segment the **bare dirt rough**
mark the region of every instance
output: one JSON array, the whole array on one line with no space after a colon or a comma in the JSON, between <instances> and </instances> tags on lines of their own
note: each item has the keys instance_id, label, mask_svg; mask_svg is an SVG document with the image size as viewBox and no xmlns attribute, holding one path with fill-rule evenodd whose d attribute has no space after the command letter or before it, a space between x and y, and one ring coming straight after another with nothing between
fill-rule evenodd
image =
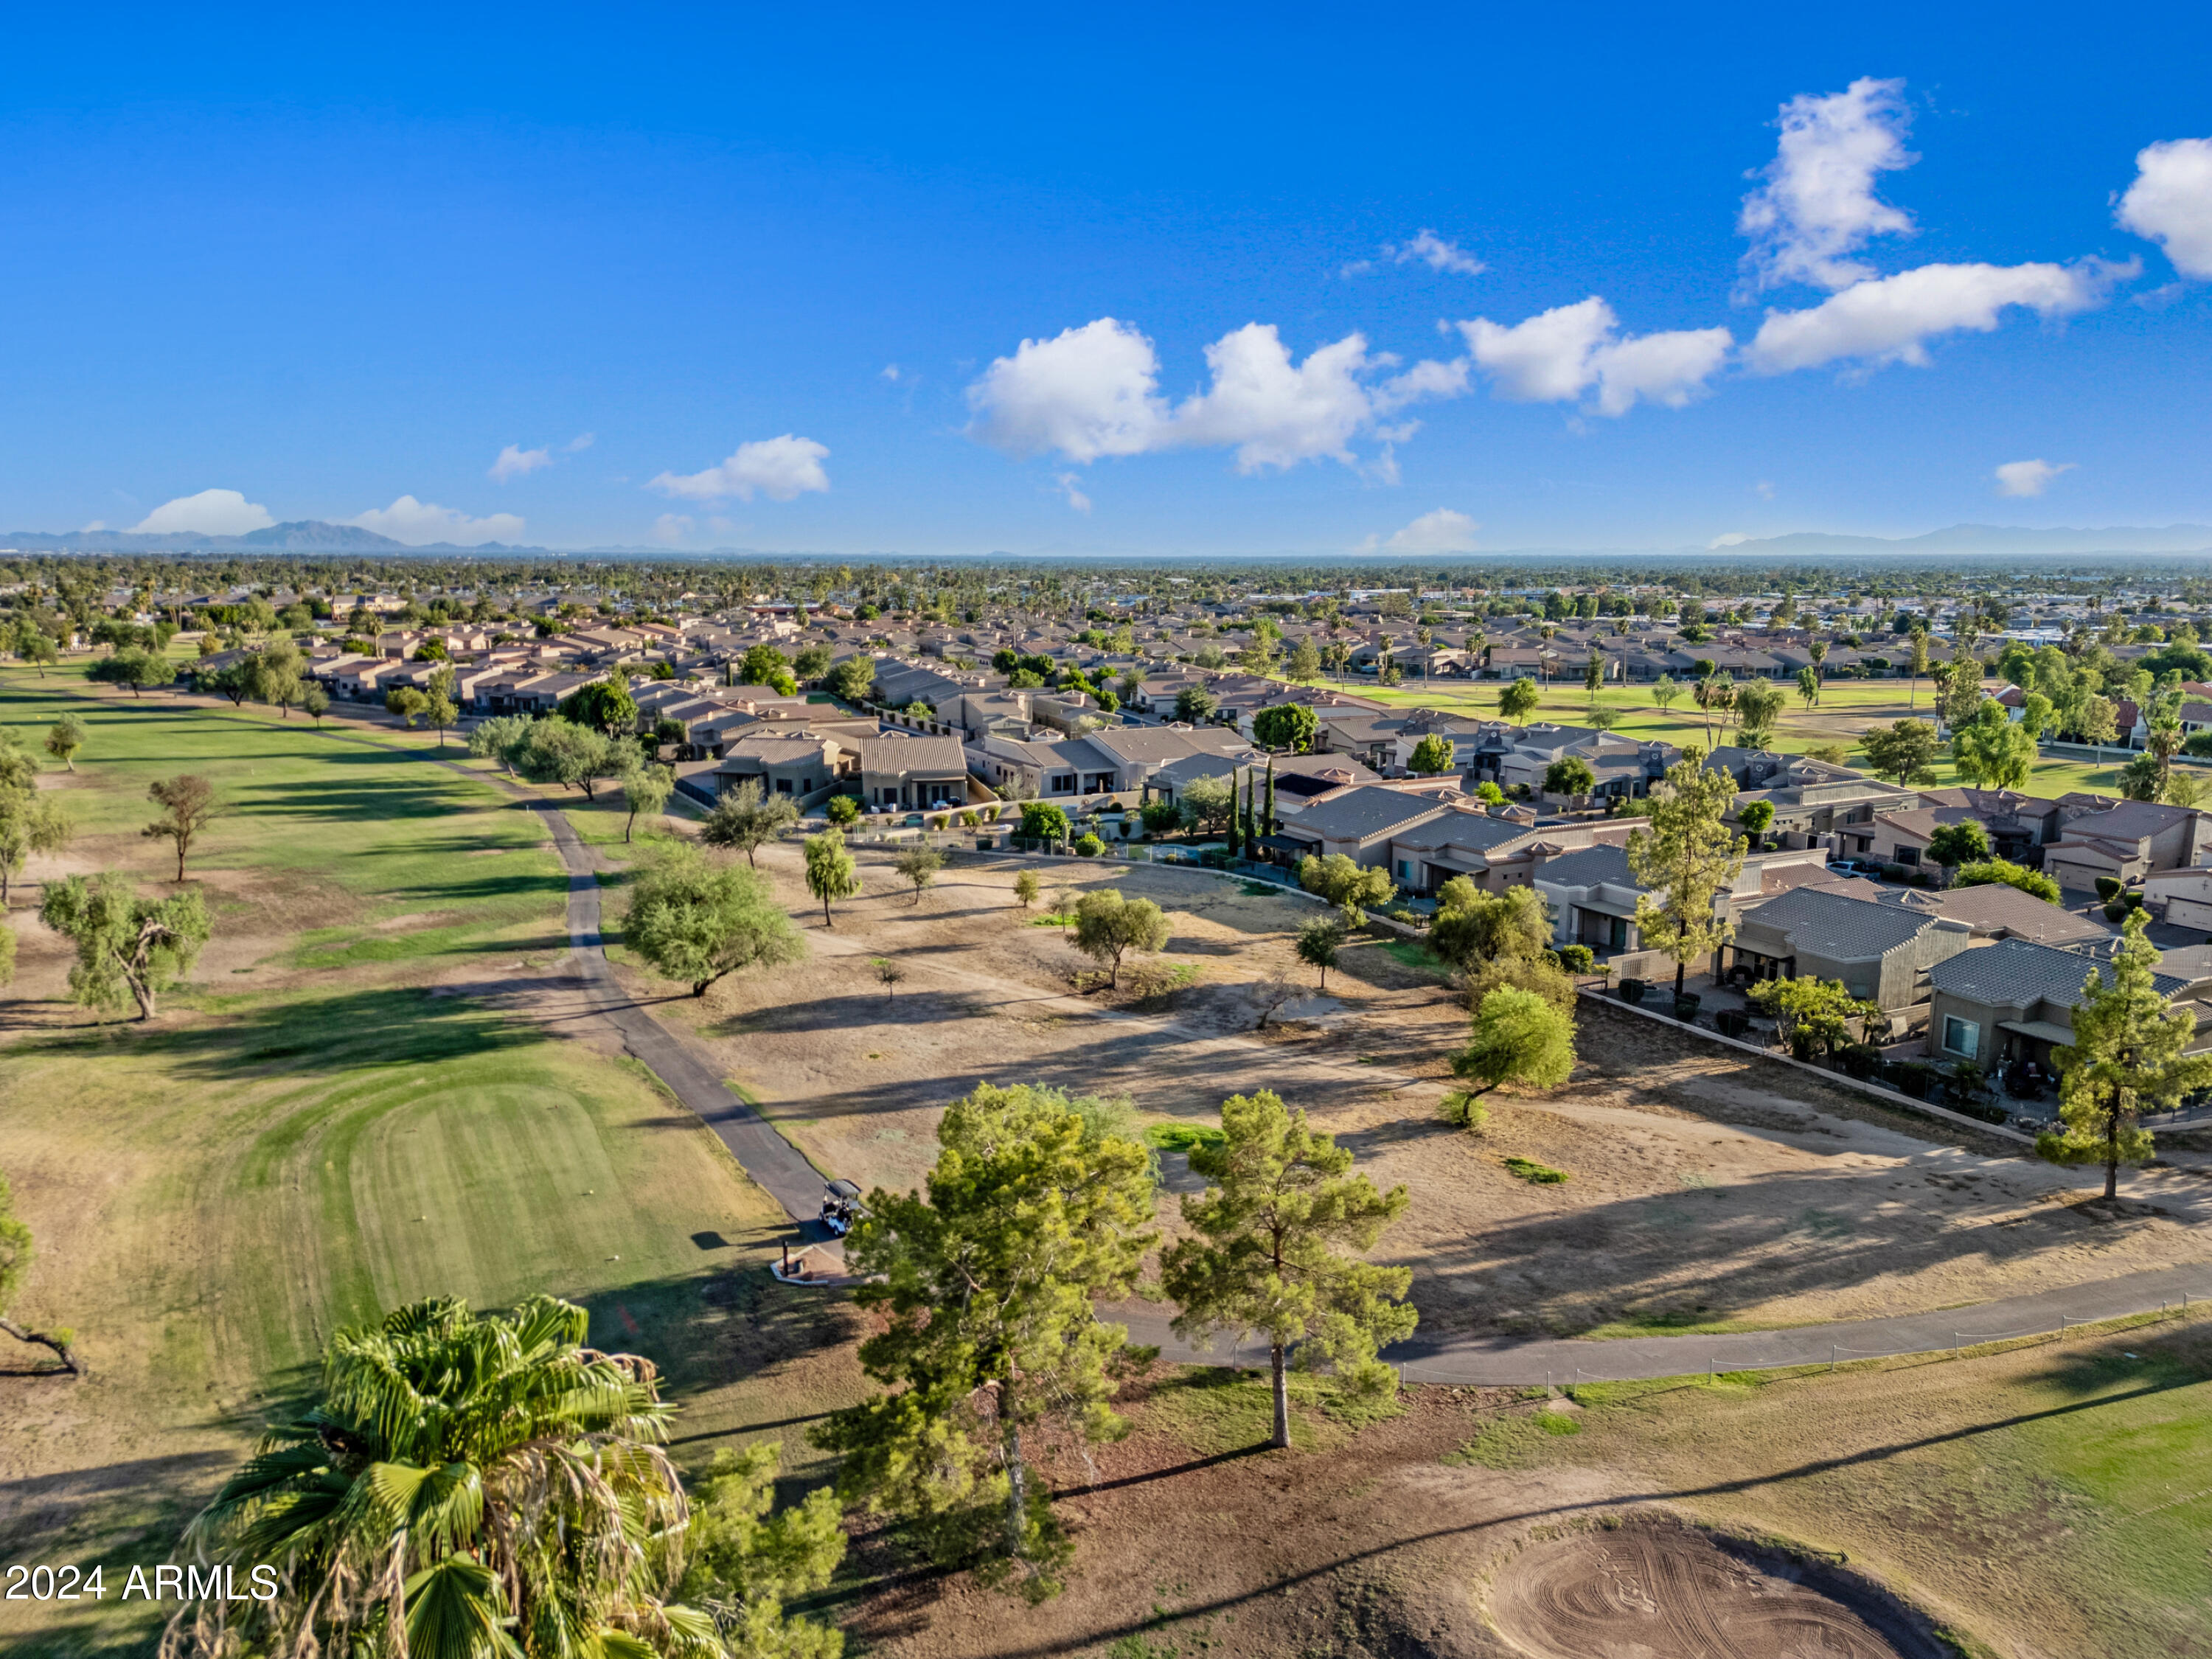
<instances>
[{"instance_id":1,"label":"bare dirt rough","mask_svg":"<svg viewBox=\"0 0 2212 1659\"><path fill-rule=\"evenodd\" d=\"M1580 1009L1581 1065L1566 1086L1544 1096L1493 1095L1486 1133L1455 1131L1437 1113L1468 1021L1460 1000L1415 952L1367 940L1346 949L1314 1017L1259 1033L1244 988L1278 967L1313 982L1291 947L1311 903L1195 872L1128 865L1041 864L1045 896L1111 884L1161 904L1173 929L1158 965L1188 981L1165 995L1076 994L1072 978L1090 964L1013 898L1013 861L957 854L917 905L876 848L859 849L866 893L837 906L833 928L804 895L795 846L763 848L760 860L811 940L810 959L785 970L727 980L701 1002L646 975L628 981L665 1018L690 1029L774 1122L824 1170L897 1190L917 1187L935 1157L934 1129L945 1104L979 1083L1037 1082L1131 1098L1145 1118L1211 1120L1225 1096L1270 1087L1352 1149L1379 1185L1404 1184L1412 1201L1382 1254L1415 1269L1413 1299L1431 1334L1577 1334L1620 1323L1778 1325L1877 1316L1962 1305L2212 1256L2212 1184L2171 1170L2131 1173L2123 1209L2085 1206L2084 1177L1968 1131L1900 1116L1805 1073L1708 1044L1599 1003ZM1534 1187L1505 1167L1515 1156L1569 1172L1565 1184ZM1169 1156L1161 1224L1173 1229L1183 1161ZM908 977L888 994L870 964L878 956L899 962Z\"/></svg>"}]
</instances>

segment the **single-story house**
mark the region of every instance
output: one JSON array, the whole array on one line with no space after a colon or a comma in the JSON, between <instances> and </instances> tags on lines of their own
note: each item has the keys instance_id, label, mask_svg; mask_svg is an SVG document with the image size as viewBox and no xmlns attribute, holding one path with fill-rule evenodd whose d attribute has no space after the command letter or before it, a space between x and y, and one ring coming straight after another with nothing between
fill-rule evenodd
<instances>
[{"instance_id":1,"label":"single-story house","mask_svg":"<svg viewBox=\"0 0 2212 1659\"><path fill-rule=\"evenodd\" d=\"M1270 839L1273 850L1291 860L1308 855L1344 854L1363 866L1389 867L1395 878L1404 860L1394 855L1393 841L1417 825L1455 811L1432 793L1415 793L1378 784L1346 789L1316 803L1283 823L1278 835ZM1470 820L1481 819L1481 814L1465 813Z\"/></svg>"},{"instance_id":2,"label":"single-story house","mask_svg":"<svg viewBox=\"0 0 2212 1659\"><path fill-rule=\"evenodd\" d=\"M763 793L803 798L829 787L850 768L850 753L836 739L805 732L762 731L758 726L728 744L714 771L716 796L726 795L749 779L759 781Z\"/></svg>"},{"instance_id":3,"label":"single-story house","mask_svg":"<svg viewBox=\"0 0 2212 1659\"><path fill-rule=\"evenodd\" d=\"M2049 1066L2052 1047L2072 1042L2072 1016L2092 973L2112 983L2112 967L2080 951L2014 938L1959 953L1932 969L1928 1051L1939 1059L1972 1063L1986 1070L2023 1059ZM2154 988L2170 998L2188 989L2188 981L2161 972L2154 975ZM2212 1041L2212 1032L2201 1024L2197 1048Z\"/></svg>"},{"instance_id":4,"label":"single-story house","mask_svg":"<svg viewBox=\"0 0 2212 1659\"><path fill-rule=\"evenodd\" d=\"M1974 939L1966 921L1847 896L1817 887L1802 887L1763 902L1738 918L1735 939L1722 952L1724 969L1746 969L1754 980L1807 976L1842 982L1853 996L1895 1013L1927 1001L1933 966L1971 947Z\"/></svg>"},{"instance_id":5,"label":"single-story house","mask_svg":"<svg viewBox=\"0 0 2212 1659\"><path fill-rule=\"evenodd\" d=\"M890 732L860 740L859 766L864 804L877 808L913 810L963 805L967 799L969 767L961 743L957 738Z\"/></svg>"},{"instance_id":6,"label":"single-story house","mask_svg":"<svg viewBox=\"0 0 2212 1659\"><path fill-rule=\"evenodd\" d=\"M2100 922L2003 884L1995 883L1975 886L1936 890L1876 888L1882 901L1965 922L1978 942L2016 937L2053 945L2075 946L2109 939L2112 930Z\"/></svg>"}]
</instances>

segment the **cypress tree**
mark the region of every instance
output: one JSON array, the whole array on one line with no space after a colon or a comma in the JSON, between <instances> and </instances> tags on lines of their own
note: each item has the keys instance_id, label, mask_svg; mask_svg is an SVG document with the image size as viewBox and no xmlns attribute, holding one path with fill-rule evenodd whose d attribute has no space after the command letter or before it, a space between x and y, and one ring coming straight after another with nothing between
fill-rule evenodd
<instances>
[{"instance_id":1,"label":"cypress tree","mask_svg":"<svg viewBox=\"0 0 2212 1659\"><path fill-rule=\"evenodd\" d=\"M1239 856L1242 811L1238 793L1238 773L1232 769L1232 805L1226 836L1226 854L1232 860Z\"/></svg>"},{"instance_id":2,"label":"cypress tree","mask_svg":"<svg viewBox=\"0 0 2212 1659\"><path fill-rule=\"evenodd\" d=\"M1271 836L1278 833L1279 827L1276 816L1276 799L1272 755L1267 763L1263 834Z\"/></svg>"}]
</instances>

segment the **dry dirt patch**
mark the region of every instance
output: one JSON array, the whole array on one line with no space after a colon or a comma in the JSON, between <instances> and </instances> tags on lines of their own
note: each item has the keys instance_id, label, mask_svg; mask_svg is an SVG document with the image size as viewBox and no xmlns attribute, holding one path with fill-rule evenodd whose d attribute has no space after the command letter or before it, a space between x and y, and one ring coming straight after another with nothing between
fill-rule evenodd
<instances>
[{"instance_id":1,"label":"dry dirt patch","mask_svg":"<svg viewBox=\"0 0 2212 1659\"><path fill-rule=\"evenodd\" d=\"M1291 954L1296 928L1315 908L1295 896L1251 894L1217 877L1143 866L1044 866L1045 897L1111 884L1162 904L1173 931L1162 963L1191 970L1192 985L1160 997L1071 996L1070 970L1085 964L1060 933L1013 902L1011 861L957 856L917 904L876 849L860 849L866 894L837 906L834 929L804 895L796 848L770 848L761 862L815 943L809 960L786 971L728 980L702 1005L649 978L630 981L661 1013L694 1028L719 1064L819 1166L867 1186L915 1187L931 1164L942 1108L983 1079L1128 1096L1146 1118L1210 1119L1227 1095L1271 1087L1351 1147L1379 1185L1404 1184L1412 1201L1384 1253L1415 1270L1413 1297L1430 1334L1579 1333L1611 1326L1778 1325L1927 1310L2212 1256L2212 1185L2162 1171L2130 1176L2129 1191L2158 1207L2111 1219L2050 1201L2081 1181L1989 1139L1899 1117L1817 1077L1704 1043L1600 1003L1581 1008L1582 1066L1565 1087L1543 1097L1494 1096L1486 1133L1455 1132L1435 1111L1468 1016L1449 989L1370 944L1346 952L1358 970L1331 972L1322 1017L1256 1034L1243 988L1275 968L1313 982ZM1564 1184L1533 1186L1506 1166L1513 1158L1568 1172ZM878 956L899 962L908 976L889 994L870 966Z\"/></svg>"}]
</instances>

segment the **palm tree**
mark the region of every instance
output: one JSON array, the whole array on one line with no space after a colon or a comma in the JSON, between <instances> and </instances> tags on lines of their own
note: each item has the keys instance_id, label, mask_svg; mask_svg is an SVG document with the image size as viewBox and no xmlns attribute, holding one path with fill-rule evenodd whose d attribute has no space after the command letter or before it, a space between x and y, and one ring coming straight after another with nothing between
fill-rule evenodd
<instances>
[{"instance_id":1,"label":"palm tree","mask_svg":"<svg viewBox=\"0 0 2212 1659\"><path fill-rule=\"evenodd\" d=\"M457 1297L418 1302L332 1339L325 1357L320 1400L301 1419L266 1433L255 1456L229 1480L186 1534L207 1559L234 1565L242 1596L250 1563L273 1565L278 1582L273 1601L203 1601L173 1621L161 1644L165 1659L252 1650L280 1659L369 1652L448 1659L523 1656L706 1655L721 1651L712 1615L663 1600L682 1577L688 1510L680 1480L660 1447L668 1421L651 1361L586 1349L586 1310L542 1295L505 1315L473 1316Z\"/></svg>"}]
</instances>

